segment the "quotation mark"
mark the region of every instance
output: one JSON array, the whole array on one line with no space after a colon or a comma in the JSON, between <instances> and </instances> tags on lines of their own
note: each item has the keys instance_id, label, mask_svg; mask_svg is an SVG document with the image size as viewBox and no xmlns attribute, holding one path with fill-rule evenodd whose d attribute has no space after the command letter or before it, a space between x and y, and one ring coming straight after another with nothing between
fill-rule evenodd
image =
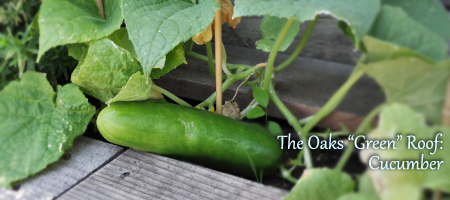
<instances>
[{"instance_id":1,"label":"quotation mark","mask_svg":"<svg viewBox=\"0 0 450 200\"><path fill-rule=\"evenodd\" d=\"M402 135L397 135L397 141L403 140L402 139Z\"/></svg>"}]
</instances>

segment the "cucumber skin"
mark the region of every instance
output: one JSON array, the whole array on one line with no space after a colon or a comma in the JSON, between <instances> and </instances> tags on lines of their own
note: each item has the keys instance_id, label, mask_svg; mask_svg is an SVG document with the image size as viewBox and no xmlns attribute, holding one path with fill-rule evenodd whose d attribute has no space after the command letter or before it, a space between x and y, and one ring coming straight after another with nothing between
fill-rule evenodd
<instances>
[{"instance_id":1,"label":"cucumber skin","mask_svg":"<svg viewBox=\"0 0 450 200\"><path fill-rule=\"evenodd\" d=\"M115 102L101 111L97 119L97 127L106 140L116 144L133 148L137 150L154 153L171 157L190 161L235 174L251 177L270 174L281 163L283 152L281 145L275 136L259 125L251 125L214 113L204 110L167 103L159 103L144 101L138 102Z\"/></svg>"}]
</instances>

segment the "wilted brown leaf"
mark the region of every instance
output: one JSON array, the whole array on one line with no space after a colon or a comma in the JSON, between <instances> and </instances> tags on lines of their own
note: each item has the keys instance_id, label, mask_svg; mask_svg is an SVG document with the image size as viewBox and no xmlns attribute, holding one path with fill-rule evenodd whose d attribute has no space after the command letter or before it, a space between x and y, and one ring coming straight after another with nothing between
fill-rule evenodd
<instances>
[{"instance_id":1,"label":"wilted brown leaf","mask_svg":"<svg viewBox=\"0 0 450 200\"><path fill-rule=\"evenodd\" d=\"M232 17L234 13L234 7L231 1L229 0L218 0L219 4L220 2L221 10L222 24L227 23L231 27L236 29L236 25L240 23L241 19L241 17L240 17L233 19ZM214 33L214 20L204 31L200 32L197 34L192 38L194 42L200 45L208 42L211 41L213 33Z\"/></svg>"}]
</instances>

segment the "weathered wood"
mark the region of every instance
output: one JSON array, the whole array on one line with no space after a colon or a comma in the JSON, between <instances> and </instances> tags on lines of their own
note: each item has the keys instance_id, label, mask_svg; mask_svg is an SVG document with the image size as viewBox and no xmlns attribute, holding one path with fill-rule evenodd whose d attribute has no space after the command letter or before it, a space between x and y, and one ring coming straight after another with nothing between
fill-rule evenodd
<instances>
[{"instance_id":1,"label":"weathered wood","mask_svg":"<svg viewBox=\"0 0 450 200\"><path fill-rule=\"evenodd\" d=\"M318 111L347 79L354 68L353 66L308 58L299 57L287 68L275 76L274 84L280 98L297 118L303 118L311 115ZM379 87L373 80L367 77L364 77L355 84L343 101L331 115L321 121L318 125L338 130L342 128L341 125L345 125L351 130L355 130L365 115L378 105L384 101L384 96ZM208 98L214 91L214 81L211 77L206 62L195 59L188 58L188 65L183 65L155 81L156 84L166 89L179 96L198 100L202 101ZM226 45L228 57L227 63L240 63L254 66L255 64L266 62L268 54L257 50ZM236 96L236 101L241 109L245 108L253 98L252 92L251 88L241 87ZM232 99L239 83L235 83L229 89L224 92L223 100L227 101ZM273 104L269 104L268 111L269 116L280 118L284 118L283 116ZM195 46L193 51L205 54L205 46ZM288 56L283 54L279 54L276 59L276 63L280 63L285 60Z\"/></svg>"},{"instance_id":2,"label":"weathered wood","mask_svg":"<svg viewBox=\"0 0 450 200\"><path fill-rule=\"evenodd\" d=\"M119 153L123 152L123 148L115 145L88 138L83 136L76 139L72 148L68 150L61 160L51 165L45 170L34 176L20 183L16 187L20 188L17 190L8 190L0 188L0 199L4 200L13 199L53 199L79 182L94 171L104 165L104 163L113 158Z\"/></svg>"},{"instance_id":3,"label":"weathered wood","mask_svg":"<svg viewBox=\"0 0 450 200\"><path fill-rule=\"evenodd\" d=\"M338 21L334 18L330 16L321 16L318 21L309 40L300 56L348 64L355 64L355 58L358 58L361 54L360 52L353 50L355 49L349 38L347 37L337 25ZM262 38L262 34L260 28L262 17L243 17L240 24L234 30L225 23L223 27L223 43L225 44L256 49L256 42ZM301 24L300 31L291 45L284 53L291 54L301 39L309 23L309 22Z\"/></svg>"},{"instance_id":4,"label":"weathered wood","mask_svg":"<svg viewBox=\"0 0 450 200\"><path fill-rule=\"evenodd\" d=\"M59 199L81 200L96 199L202 199L279 199L288 193L287 191L253 182L227 174L208 169L203 167L161 156L129 149L85 180L64 194Z\"/></svg>"}]
</instances>

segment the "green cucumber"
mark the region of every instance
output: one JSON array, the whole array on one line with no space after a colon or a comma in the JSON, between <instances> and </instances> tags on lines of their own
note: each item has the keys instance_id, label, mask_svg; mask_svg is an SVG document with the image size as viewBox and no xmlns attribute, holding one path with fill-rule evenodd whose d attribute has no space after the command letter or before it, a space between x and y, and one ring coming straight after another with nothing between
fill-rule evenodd
<instances>
[{"instance_id":1,"label":"green cucumber","mask_svg":"<svg viewBox=\"0 0 450 200\"><path fill-rule=\"evenodd\" d=\"M133 148L137 150L154 153L180 159L186 160L224 171L245 176L255 176L268 175L280 164L283 152L279 141L263 127L234 120L230 118L204 110L167 103L142 101L138 102L117 102L102 110L97 118L97 127L106 140L116 144Z\"/></svg>"}]
</instances>

